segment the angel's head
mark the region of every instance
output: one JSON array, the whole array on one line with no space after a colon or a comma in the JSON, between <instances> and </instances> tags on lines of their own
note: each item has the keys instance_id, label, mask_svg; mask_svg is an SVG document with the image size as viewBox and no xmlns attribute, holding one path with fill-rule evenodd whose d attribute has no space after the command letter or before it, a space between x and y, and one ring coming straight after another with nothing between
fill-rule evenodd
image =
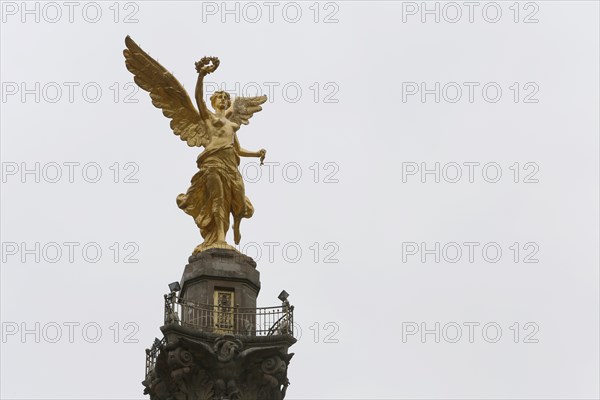
<instances>
[{"instance_id":1,"label":"angel's head","mask_svg":"<svg viewBox=\"0 0 600 400\"><path fill-rule=\"evenodd\" d=\"M217 91L212 94L210 98L211 104L216 111L222 111L226 110L231 106L230 94L224 91Z\"/></svg>"}]
</instances>

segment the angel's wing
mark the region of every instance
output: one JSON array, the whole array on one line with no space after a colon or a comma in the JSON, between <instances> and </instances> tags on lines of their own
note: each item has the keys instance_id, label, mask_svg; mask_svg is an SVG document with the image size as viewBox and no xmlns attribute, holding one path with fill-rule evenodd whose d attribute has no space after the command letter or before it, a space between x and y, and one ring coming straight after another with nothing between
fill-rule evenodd
<instances>
[{"instance_id":1,"label":"angel's wing","mask_svg":"<svg viewBox=\"0 0 600 400\"><path fill-rule=\"evenodd\" d=\"M205 125L187 93L183 87L172 74L140 48L128 35L125 40L126 48L124 52L126 68L134 75L134 81L144 90L149 92L154 106L162 109L164 115L171 119L170 126L175 133L190 146L201 146L207 134Z\"/></svg>"},{"instance_id":2,"label":"angel's wing","mask_svg":"<svg viewBox=\"0 0 600 400\"><path fill-rule=\"evenodd\" d=\"M262 110L261 104L265 103L267 99L266 95L253 97L236 97L233 102L232 106L228 110L226 114L229 120L240 125L247 125L253 114Z\"/></svg>"}]
</instances>

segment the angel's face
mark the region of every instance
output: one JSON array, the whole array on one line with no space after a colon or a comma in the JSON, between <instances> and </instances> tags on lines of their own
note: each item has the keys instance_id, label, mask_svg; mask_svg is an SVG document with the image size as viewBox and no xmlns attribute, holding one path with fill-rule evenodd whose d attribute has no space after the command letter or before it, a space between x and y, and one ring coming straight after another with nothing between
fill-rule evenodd
<instances>
[{"instance_id":1,"label":"angel's face","mask_svg":"<svg viewBox=\"0 0 600 400\"><path fill-rule=\"evenodd\" d=\"M216 111L223 111L229 108L231 103L229 94L223 91L218 91L220 92L215 92L211 97L211 103L213 107Z\"/></svg>"}]
</instances>

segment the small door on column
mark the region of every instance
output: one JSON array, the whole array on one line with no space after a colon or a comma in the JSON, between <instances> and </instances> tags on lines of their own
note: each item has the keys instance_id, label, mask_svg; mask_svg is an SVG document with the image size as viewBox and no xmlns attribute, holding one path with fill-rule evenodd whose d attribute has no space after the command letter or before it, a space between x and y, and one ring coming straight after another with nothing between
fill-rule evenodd
<instances>
[{"instance_id":1,"label":"small door on column","mask_svg":"<svg viewBox=\"0 0 600 400\"><path fill-rule=\"evenodd\" d=\"M216 333L225 334L234 334L234 291L230 289L215 289L214 294L214 310L215 314L214 323L215 324L214 329Z\"/></svg>"}]
</instances>

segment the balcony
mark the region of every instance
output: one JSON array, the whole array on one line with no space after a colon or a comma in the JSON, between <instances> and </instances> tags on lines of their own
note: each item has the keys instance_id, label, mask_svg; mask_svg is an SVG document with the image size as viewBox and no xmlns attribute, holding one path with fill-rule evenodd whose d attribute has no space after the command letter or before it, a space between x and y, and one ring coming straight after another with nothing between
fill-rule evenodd
<instances>
[{"instance_id":1,"label":"balcony","mask_svg":"<svg viewBox=\"0 0 600 400\"><path fill-rule=\"evenodd\" d=\"M233 335L247 339L272 336L283 335L295 342L293 316L294 306L290 305L286 298L281 298L282 306L254 308L227 307L222 305L200 304L188 301L177 296L174 291L164 296L164 327L174 325L184 327L191 331L221 335ZM162 340L156 339L150 349L146 349L146 379L155 368L158 355L168 345L164 337Z\"/></svg>"},{"instance_id":2,"label":"balcony","mask_svg":"<svg viewBox=\"0 0 600 400\"><path fill-rule=\"evenodd\" d=\"M182 299L173 293L165 295L164 324L177 324L203 332L212 333L250 336L293 335L293 307L285 300L281 306L257 308L251 308L229 307L220 305L198 304Z\"/></svg>"}]
</instances>

